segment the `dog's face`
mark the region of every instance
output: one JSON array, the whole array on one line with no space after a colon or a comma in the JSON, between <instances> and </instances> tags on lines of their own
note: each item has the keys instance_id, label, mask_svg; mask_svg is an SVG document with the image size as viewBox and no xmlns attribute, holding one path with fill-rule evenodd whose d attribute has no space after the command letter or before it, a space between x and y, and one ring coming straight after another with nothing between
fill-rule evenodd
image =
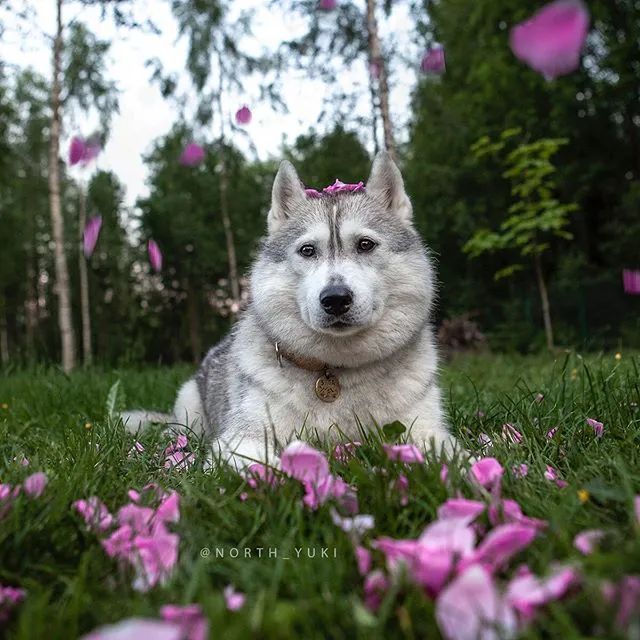
<instances>
[{"instance_id":1,"label":"dog's face","mask_svg":"<svg viewBox=\"0 0 640 640\"><path fill-rule=\"evenodd\" d=\"M272 205L269 215L269 232L252 273L252 298L261 323L271 338L293 353L319 359L335 366L353 365L383 357L410 341L428 318L432 295L431 265L419 237L412 225L411 205L406 195L399 171L386 153L376 158L365 192L324 195L320 198L308 198L292 164L283 161L274 183Z\"/></svg>"}]
</instances>

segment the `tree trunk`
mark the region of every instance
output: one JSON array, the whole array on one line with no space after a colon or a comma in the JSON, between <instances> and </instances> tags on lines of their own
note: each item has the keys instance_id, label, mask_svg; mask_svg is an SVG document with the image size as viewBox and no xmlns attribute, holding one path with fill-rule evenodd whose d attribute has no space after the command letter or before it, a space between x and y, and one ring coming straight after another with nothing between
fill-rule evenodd
<instances>
[{"instance_id":1,"label":"tree trunk","mask_svg":"<svg viewBox=\"0 0 640 640\"><path fill-rule=\"evenodd\" d=\"M75 367L76 361L74 328L73 328L69 276L64 245L64 222L61 203L59 165L59 149L61 129L61 106L60 102L61 84L62 28L62 0L57 0L57 27L53 47L53 73L51 93L51 119L49 153L49 173L48 177L50 209L54 247L54 259L56 283L55 287L58 298L58 321L61 338L62 360L62 368L67 374Z\"/></svg>"},{"instance_id":2,"label":"tree trunk","mask_svg":"<svg viewBox=\"0 0 640 640\"><path fill-rule=\"evenodd\" d=\"M550 350L554 350L554 341L548 294L547 289L542 270L541 262L539 254L535 254L534 259L535 272L540 296L547 344L547 348Z\"/></svg>"},{"instance_id":3,"label":"tree trunk","mask_svg":"<svg viewBox=\"0 0 640 640\"><path fill-rule=\"evenodd\" d=\"M377 76L374 76L374 70L377 69L377 65L369 58L369 88L371 104L371 110L372 118L371 122L373 143L374 147L374 152L376 156L379 151L378 130L378 109L379 111L378 97L376 87Z\"/></svg>"},{"instance_id":4,"label":"tree trunk","mask_svg":"<svg viewBox=\"0 0 640 640\"><path fill-rule=\"evenodd\" d=\"M229 184L226 160L224 116L224 111L222 103L222 95L224 87L223 74L223 63L222 56L218 53L219 78L217 100L220 123L220 139L219 146L220 168L220 211L224 230L227 253L231 294L234 304L239 307L240 301L240 287L234 238L228 203L228 190ZM233 318L238 309L231 309L231 317Z\"/></svg>"},{"instance_id":5,"label":"tree trunk","mask_svg":"<svg viewBox=\"0 0 640 640\"><path fill-rule=\"evenodd\" d=\"M28 361L35 360L35 334L38 323L37 273L35 265L34 247L31 243L27 250L26 288L25 311L25 333L26 353Z\"/></svg>"},{"instance_id":6,"label":"tree trunk","mask_svg":"<svg viewBox=\"0 0 640 640\"><path fill-rule=\"evenodd\" d=\"M87 260L84 255L83 248L83 232L86 222L86 194L83 186L81 184L79 198L79 233L80 239L79 243L78 262L80 282L81 315L82 327L83 363L89 367L92 363L92 340L90 308L89 286L87 268Z\"/></svg>"},{"instance_id":7,"label":"tree trunk","mask_svg":"<svg viewBox=\"0 0 640 640\"><path fill-rule=\"evenodd\" d=\"M369 58L370 64L376 64L378 71L378 98L383 126L385 147L395 161L397 156L390 114L389 103L389 91L387 73L385 62L381 50L375 10L376 8L376 0L367 0L367 14L368 48Z\"/></svg>"},{"instance_id":8,"label":"tree trunk","mask_svg":"<svg viewBox=\"0 0 640 640\"><path fill-rule=\"evenodd\" d=\"M196 293L190 281L187 284L187 309L190 341L193 363L198 365L202 356L202 345L200 325L199 308Z\"/></svg>"}]
</instances>

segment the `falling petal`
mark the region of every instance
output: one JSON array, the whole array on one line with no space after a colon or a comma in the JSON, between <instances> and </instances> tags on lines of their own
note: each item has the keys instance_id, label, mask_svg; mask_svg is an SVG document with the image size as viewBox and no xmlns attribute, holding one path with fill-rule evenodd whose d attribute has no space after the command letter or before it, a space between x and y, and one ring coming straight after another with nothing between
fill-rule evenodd
<instances>
[{"instance_id":1,"label":"falling petal","mask_svg":"<svg viewBox=\"0 0 640 640\"><path fill-rule=\"evenodd\" d=\"M515 26L510 33L510 45L515 56L548 79L552 79L573 72L579 67L581 53L588 33L590 18L585 4L580 0L557 0L546 5L528 20Z\"/></svg>"},{"instance_id":2,"label":"falling petal","mask_svg":"<svg viewBox=\"0 0 640 640\"><path fill-rule=\"evenodd\" d=\"M422 59L420 67L422 72L429 75L441 75L445 73L446 69L445 52L443 46L434 46L434 47L426 51Z\"/></svg>"},{"instance_id":3,"label":"falling petal","mask_svg":"<svg viewBox=\"0 0 640 640\"><path fill-rule=\"evenodd\" d=\"M149 239L147 247L148 251L148 255L150 263L154 271L160 272L162 268L163 258L162 254L158 245L153 239Z\"/></svg>"},{"instance_id":4,"label":"falling petal","mask_svg":"<svg viewBox=\"0 0 640 640\"><path fill-rule=\"evenodd\" d=\"M625 294L634 295L640 295L640 270L625 269L623 272L623 286Z\"/></svg>"},{"instance_id":5,"label":"falling petal","mask_svg":"<svg viewBox=\"0 0 640 640\"><path fill-rule=\"evenodd\" d=\"M204 159L205 153L203 147L194 142L189 142L184 148L178 162L184 166L193 167L200 165Z\"/></svg>"},{"instance_id":6,"label":"falling petal","mask_svg":"<svg viewBox=\"0 0 640 640\"><path fill-rule=\"evenodd\" d=\"M72 138L69 149L69 164L73 166L79 163L83 158L85 151L85 144L83 139L77 136Z\"/></svg>"},{"instance_id":7,"label":"falling petal","mask_svg":"<svg viewBox=\"0 0 640 640\"><path fill-rule=\"evenodd\" d=\"M90 258L93 253L98 240L102 224L102 216L94 216L87 221L83 232L83 251L86 258Z\"/></svg>"},{"instance_id":8,"label":"falling petal","mask_svg":"<svg viewBox=\"0 0 640 640\"><path fill-rule=\"evenodd\" d=\"M250 109L245 105L238 110L235 115L235 120L237 124L242 125L246 125L250 123L252 119L252 113Z\"/></svg>"}]
</instances>

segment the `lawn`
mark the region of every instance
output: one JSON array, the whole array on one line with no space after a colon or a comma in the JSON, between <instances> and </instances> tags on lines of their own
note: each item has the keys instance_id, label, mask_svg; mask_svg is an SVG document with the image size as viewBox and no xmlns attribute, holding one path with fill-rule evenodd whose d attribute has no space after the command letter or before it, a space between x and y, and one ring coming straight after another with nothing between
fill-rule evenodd
<instances>
[{"instance_id":1,"label":"lawn","mask_svg":"<svg viewBox=\"0 0 640 640\"><path fill-rule=\"evenodd\" d=\"M209 622L210 638L439 638L435 600L401 568L386 583L376 604L366 597L354 552L354 539L332 521L333 499L313 510L302 505L303 487L291 477L274 487L261 483L255 488L229 469L202 470L205 447L190 440L196 463L186 468L164 468L166 437L153 430L139 437L145 451L131 451L135 441L112 416L123 406L169 409L177 384L190 373L187 367L154 369L79 372L69 377L47 369L7 372L0 377L0 482L17 487L32 473L44 471L49 479L39 498L22 489L17 496L0 498L0 585L21 587L27 594L11 611L0 603L0 619L8 614L4 632L8 638L78 638L97 627L131 617L159 618L162 605L198 603ZM639 637L640 620L620 613L618 601L636 597L636 617L640 602L640 584L627 580L624 593L614 591L624 577L640 573L640 526L634 511L634 496L640 493L640 359L629 354L584 356L573 353L553 357L479 356L459 358L443 368L442 382L452 427L477 458L492 456L504 467L504 476L481 490L470 474L449 461L447 478L442 480L442 461L427 457L432 464L405 464L389 461L378 437L370 437L345 461L336 460L325 446L332 470L357 490L360 513L373 515L376 526L362 535L361 546L372 551L372 570L385 570L384 550L373 542L382 537L417 539L447 499L462 496L497 505L500 498L516 500L525 515L547 521L531 543L493 570L492 583L501 594L523 563L537 576L546 576L559 563L574 576L568 588L535 607L528 624L519 623L524 638ZM180 494L180 520L167 524L167 530L179 535L179 555L174 569L164 582L142 592L133 588L135 568L108 555L100 542L111 534L88 529L73 502L97 495L114 514L131 500L128 490L140 490L151 482ZM605 532L586 556L574 546L574 536L587 528ZM228 609L222 590L229 585L247 596L242 608ZM485 510L473 524L480 540L495 523ZM519 443L501 435L507 422L523 437ZM383 439L402 438L396 425L382 430ZM586 421L588 417L604 424L601 438ZM140 500L158 506L154 491L147 491ZM516 477L513 467L528 464L527 477ZM557 472L556 481L544 477L548 464ZM396 483L400 475L406 476L408 487Z\"/></svg>"}]
</instances>

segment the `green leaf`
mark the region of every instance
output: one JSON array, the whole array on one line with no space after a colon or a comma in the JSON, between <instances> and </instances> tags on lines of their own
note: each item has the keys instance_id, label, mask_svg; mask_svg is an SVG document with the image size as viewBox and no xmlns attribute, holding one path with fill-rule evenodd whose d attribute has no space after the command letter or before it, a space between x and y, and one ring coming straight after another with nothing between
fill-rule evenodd
<instances>
[{"instance_id":1,"label":"green leaf","mask_svg":"<svg viewBox=\"0 0 640 640\"><path fill-rule=\"evenodd\" d=\"M389 441L393 441L397 440L400 436L406 432L406 427L402 423L398 421L394 421L394 422L384 425L382 429L385 439Z\"/></svg>"},{"instance_id":2,"label":"green leaf","mask_svg":"<svg viewBox=\"0 0 640 640\"><path fill-rule=\"evenodd\" d=\"M108 393L106 401L106 412L109 418L114 418L117 411L118 405L120 382L118 379L111 387Z\"/></svg>"}]
</instances>

